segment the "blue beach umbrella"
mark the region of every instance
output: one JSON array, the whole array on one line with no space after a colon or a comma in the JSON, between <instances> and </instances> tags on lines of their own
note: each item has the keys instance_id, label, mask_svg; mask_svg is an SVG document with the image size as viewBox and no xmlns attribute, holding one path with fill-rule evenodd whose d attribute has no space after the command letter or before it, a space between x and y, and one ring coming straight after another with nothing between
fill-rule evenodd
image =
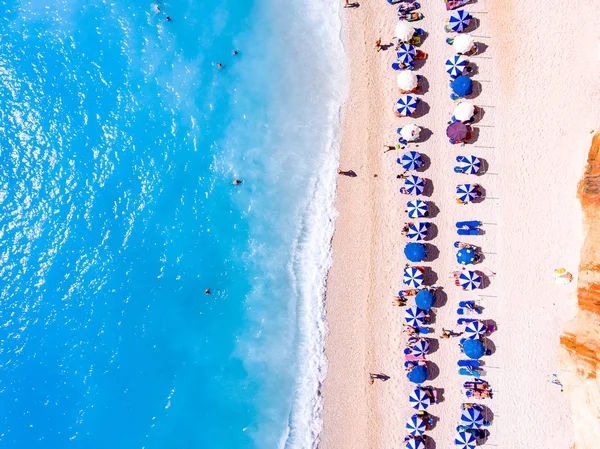
<instances>
[{"instance_id":1,"label":"blue beach umbrella","mask_svg":"<svg viewBox=\"0 0 600 449\"><path fill-rule=\"evenodd\" d=\"M420 290L415 297L415 302L418 308L428 311L433 305L435 301L434 294L428 290Z\"/></svg>"},{"instance_id":2,"label":"blue beach umbrella","mask_svg":"<svg viewBox=\"0 0 600 449\"><path fill-rule=\"evenodd\" d=\"M412 383L420 384L426 381L428 376L428 371L426 366L417 365L408 372L407 377Z\"/></svg>"},{"instance_id":3,"label":"blue beach umbrella","mask_svg":"<svg viewBox=\"0 0 600 449\"><path fill-rule=\"evenodd\" d=\"M468 26L472 17L467 11L463 9L459 9L452 12L449 21L449 25L451 30L455 32L461 32L465 30Z\"/></svg>"},{"instance_id":4,"label":"blue beach umbrella","mask_svg":"<svg viewBox=\"0 0 600 449\"><path fill-rule=\"evenodd\" d=\"M475 449L477 444L476 438L472 434L468 432L458 432L454 442L458 449Z\"/></svg>"},{"instance_id":5,"label":"blue beach umbrella","mask_svg":"<svg viewBox=\"0 0 600 449\"><path fill-rule=\"evenodd\" d=\"M476 260L477 256L475 251L471 248L463 248L459 249L456 256L457 258L457 262L460 264L464 265L471 264Z\"/></svg>"},{"instance_id":6,"label":"blue beach umbrella","mask_svg":"<svg viewBox=\"0 0 600 449\"><path fill-rule=\"evenodd\" d=\"M460 184L456 186L456 194L457 199L464 203L469 203L474 199L478 197L478 193L477 193L475 184Z\"/></svg>"},{"instance_id":7,"label":"blue beach umbrella","mask_svg":"<svg viewBox=\"0 0 600 449\"><path fill-rule=\"evenodd\" d=\"M409 287L416 288L420 287L423 283L423 272L419 269L415 267L411 267L409 266L404 269L403 279L403 283Z\"/></svg>"},{"instance_id":8,"label":"blue beach umbrella","mask_svg":"<svg viewBox=\"0 0 600 449\"><path fill-rule=\"evenodd\" d=\"M471 408L467 408L462 411L461 418L461 424L467 427L472 428L482 428L485 424L485 420L480 410L476 408L472 407Z\"/></svg>"},{"instance_id":9,"label":"blue beach umbrella","mask_svg":"<svg viewBox=\"0 0 600 449\"><path fill-rule=\"evenodd\" d=\"M406 43L402 43L397 50L397 60L405 64L412 64L416 55L416 50L414 46L410 44Z\"/></svg>"},{"instance_id":10,"label":"blue beach umbrella","mask_svg":"<svg viewBox=\"0 0 600 449\"><path fill-rule=\"evenodd\" d=\"M424 186L425 182L423 178L414 175L410 175L404 179L404 186L409 194L414 195L421 195L424 190Z\"/></svg>"},{"instance_id":11,"label":"blue beach umbrella","mask_svg":"<svg viewBox=\"0 0 600 449\"><path fill-rule=\"evenodd\" d=\"M454 78L460 75L468 64L468 60L466 57L457 54L448 59L445 64L446 70L449 75Z\"/></svg>"},{"instance_id":12,"label":"blue beach umbrella","mask_svg":"<svg viewBox=\"0 0 600 449\"><path fill-rule=\"evenodd\" d=\"M406 237L414 241L418 241L422 240L426 238L431 224L430 222L419 222L415 223L410 223L408 226L408 232L406 233Z\"/></svg>"},{"instance_id":13,"label":"blue beach umbrella","mask_svg":"<svg viewBox=\"0 0 600 449\"><path fill-rule=\"evenodd\" d=\"M477 174L481 166L481 161L477 157L473 156L462 156L460 155L456 157L459 167L463 173L470 174Z\"/></svg>"},{"instance_id":14,"label":"blue beach umbrella","mask_svg":"<svg viewBox=\"0 0 600 449\"><path fill-rule=\"evenodd\" d=\"M478 339L484 337L487 330L485 324L479 321L474 321L466 324L465 329L465 334L468 339Z\"/></svg>"},{"instance_id":15,"label":"blue beach umbrella","mask_svg":"<svg viewBox=\"0 0 600 449\"><path fill-rule=\"evenodd\" d=\"M471 359L475 360L481 358L485 353L485 348L482 342L478 340L467 339L463 344L463 350L465 355Z\"/></svg>"},{"instance_id":16,"label":"blue beach umbrella","mask_svg":"<svg viewBox=\"0 0 600 449\"><path fill-rule=\"evenodd\" d=\"M409 434L415 436L419 436L424 434L426 430L426 423L419 415L415 414L407 421L406 425L406 429Z\"/></svg>"},{"instance_id":17,"label":"blue beach umbrella","mask_svg":"<svg viewBox=\"0 0 600 449\"><path fill-rule=\"evenodd\" d=\"M412 200L407 203L407 209L409 218L418 218L425 217L428 212L428 204L426 201L418 200Z\"/></svg>"},{"instance_id":18,"label":"blue beach umbrella","mask_svg":"<svg viewBox=\"0 0 600 449\"><path fill-rule=\"evenodd\" d=\"M426 339L421 338L416 341L412 346L410 351L412 355L419 357L428 354L429 350L429 344Z\"/></svg>"},{"instance_id":19,"label":"blue beach umbrella","mask_svg":"<svg viewBox=\"0 0 600 449\"><path fill-rule=\"evenodd\" d=\"M406 443L405 448L408 449L426 449L426 447L424 443L420 440L413 439L409 439Z\"/></svg>"},{"instance_id":20,"label":"blue beach umbrella","mask_svg":"<svg viewBox=\"0 0 600 449\"><path fill-rule=\"evenodd\" d=\"M410 326L416 327L420 326L424 324L425 312L422 310L414 306L413 306L406 309L404 316L405 322Z\"/></svg>"},{"instance_id":21,"label":"blue beach umbrella","mask_svg":"<svg viewBox=\"0 0 600 449\"><path fill-rule=\"evenodd\" d=\"M472 271L462 271L459 276L459 283L462 288L466 291L470 291L479 288L481 284L481 276L476 273Z\"/></svg>"},{"instance_id":22,"label":"blue beach umbrella","mask_svg":"<svg viewBox=\"0 0 600 449\"><path fill-rule=\"evenodd\" d=\"M427 409L431 404L431 400L427 392L423 389L419 387L412 392L409 397L409 402L412 407L418 411L422 411Z\"/></svg>"},{"instance_id":23,"label":"blue beach umbrella","mask_svg":"<svg viewBox=\"0 0 600 449\"><path fill-rule=\"evenodd\" d=\"M404 253L408 260L412 262L420 262L426 259L426 246L420 243L412 242L405 245Z\"/></svg>"},{"instance_id":24,"label":"blue beach umbrella","mask_svg":"<svg viewBox=\"0 0 600 449\"><path fill-rule=\"evenodd\" d=\"M451 88L455 94L459 97L464 97L468 95L472 94L472 80L468 76L460 75L455 78L450 84Z\"/></svg>"},{"instance_id":25,"label":"blue beach umbrella","mask_svg":"<svg viewBox=\"0 0 600 449\"><path fill-rule=\"evenodd\" d=\"M396 108L397 113L401 116L409 116L414 113L420 100L419 98L413 95L404 95L397 101Z\"/></svg>"},{"instance_id":26,"label":"blue beach umbrella","mask_svg":"<svg viewBox=\"0 0 600 449\"><path fill-rule=\"evenodd\" d=\"M415 170L419 168L423 165L423 162L421 154L415 151L406 151L402 156L402 157L397 159L397 163L403 165L401 166L407 170Z\"/></svg>"}]
</instances>

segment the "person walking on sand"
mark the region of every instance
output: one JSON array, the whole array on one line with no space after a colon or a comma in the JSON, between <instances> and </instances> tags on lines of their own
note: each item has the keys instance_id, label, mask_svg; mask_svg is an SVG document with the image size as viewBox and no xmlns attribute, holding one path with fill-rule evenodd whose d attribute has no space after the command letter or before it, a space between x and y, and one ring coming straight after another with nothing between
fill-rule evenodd
<instances>
[{"instance_id":1,"label":"person walking on sand","mask_svg":"<svg viewBox=\"0 0 600 449\"><path fill-rule=\"evenodd\" d=\"M383 147L388 149L384 150L384 153L386 153L390 151L398 150L400 146L399 144L394 145L396 146L387 145L383 145L385 146Z\"/></svg>"},{"instance_id":2,"label":"person walking on sand","mask_svg":"<svg viewBox=\"0 0 600 449\"><path fill-rule=\"evenodd\" d=\"M382 39L380 38L376 40L375 45L378 53L380 50L381 52L382 46L381 47Z\"/></svg>"}]
</instances>

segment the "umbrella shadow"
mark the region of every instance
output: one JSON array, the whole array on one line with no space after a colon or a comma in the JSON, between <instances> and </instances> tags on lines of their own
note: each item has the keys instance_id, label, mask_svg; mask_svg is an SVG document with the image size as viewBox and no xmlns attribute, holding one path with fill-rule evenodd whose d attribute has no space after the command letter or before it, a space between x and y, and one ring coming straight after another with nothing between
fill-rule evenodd
<instances>
[{"instance_id":1,"label":"umbrella shadow","mask_svg":"<svg viewBox=\"0 0 600 449\"><path fill-rule=\"evenodd\" d=\"M490 408L485 405L481 404L478 403L477 405L485 420L491 423L493 423L494 418L494 414Z\"/></svg>"},{"instance_id":2,"label":"umbrella shadow","mask_svg":"<svg viewBox=\"0 0 600 449\"><path fill-rule=\"evenodd\" d=\"M437 447L435 440L430 436L428 435L423 435L423 439L424 443L426 449L436 449Z\"/></svg>"},{"instance_id":3,"label":"umbrella shadow","mask_svg":"<svg viewBox=\"0 0 600 449\"><path fill-rule=\"evenodd\" d=\"M490 281L489 277L480 271L476 269L475 273L481 277L481 282L480 289L484 289L490 286Z\"/></svg>"},{"instance_id":4,"label":"umbrella shadow","mask_svg":"<svg viewBox=\"0 0 600 449\"><path fill-rule=\"evenodd\" d=\"M431 418L432 422L431 426L430 426L429 430L433 430L436 426L440 419L438 416L432 415L430 412L429 417Z\"/></svg>"},{"instance_id":5,"label":"umbrella shadow","mask_svg":"<svg viewBox=\"0 0 600 449\"><path fill-rule=\"evenodd\" d=\"M467 74L472 77L478 74L479 74L479 68L477 64L471 61L470 60L468 68L469 66L471 69L471 71Z\"/></svg>"},{"instance_id":6,"label":"umbrella shadow","mask_svg":"<svg viewBox=\"0 0 600 449\"><path fill-rule=\"evenodd\" d=\"M478 157L478 158L480 162L480 169L477 173L476 176L482 176L482 175L486 174L489 168L489 163L485 159Z\"/></svg>"},{"instance_id":7,"label":"umbrella shadow","mask_svg":"<svg viewBox=\"0 0 600 449\"><path fill-rule=\"evenodd\" d=\"M439 340L435 338L430 338L426 339L429 345L429 350L428 354L431 354L436 352L439 348Z\"/></svg>"},{"instance_id":8,"label":"umbrella shadow","mask_svg":"<svg viewBox=\"0 0 600 449\"><path fill-rule=\"evenodd\" d=\"M427 60L427 58L423 59L415 59L413 63L413 70L417 71L423 68Z\"/></svg>"},{"instance_id":9,"label":"umbrella shadow","mask_svg":"<svg viewBox=\"0 0 600 449\"><path fill-rule=\"evenodd\" d=\"M418 147L419 143L423 143L427 141L433 134L431 130L427 128L421 128L421 130L419 138L417 142L415 142L415 146Z\"/></svg>"},{"instance_id":10,"label":"umbrella shadow","mask_svg":"<svg viewBox=\"0 0 600 449\"><path fill-rule=\"evenodd\" d=\"M434 218L438 215L440 211L436 204L432 201L428 201L428 218Z\"/></svg>"},{"instance_id":11,"label":"umbrella shadow","mask_svg":"<svg viewBox=\"0 0 600 449\"><path fill-rule=\"evenodd\" d=\"M480 430L480 434L477 438L476 436L476 441L478 446L486 444L487 441L490 435L490 431L486 429L482 429Z\"/></svg>"},{"instance_id":12,"label":"umbrella shadow","mask_svg":"<svg viewBox=\"0 0 600 449\"><path fill-rule=\"evenodd\" d=\"M427 179L425 183L423 189L423 194L422 192L421 196L429 197L432 196L434 190L433 183L431 179Z\"/></svg>"},{"instance_id":13,"label":"umbrella shadow","mask_svg":"<svg viewBox=\"0 0 600 449\"><path fill-rule=\"evenodd\" d=\"M496 347L493 341L488 338L485 338L484 341L484 345L486 349L486 355L489 356L493 355L496 351Z\"/></svg>"},{"instance_id":14,"label":"umbrella shadow","mask_svg":"<svg viewBox=\"0 0 600 449\"><path fill-rule=\"evenodd\" d=\"M472 84L472 93L469 95L465 96L465 98L471 100L479 96L482 92L482 84L478 81L474 81L473 79Z\"/></svg>"},{"instance_id":15,"label":"umbrella shadow","mask_svg":"<svg viewBox=\"0 0 600 449\"><path fill-rule=\"evenodd\" d=\"M480 134L480 129L477 127L470 127L470 137L468 141L465 143L469 144L473 144L477 142Z\"/></svg>"},{"instance_id":16,"label":"umbrella shadow","mask_svg":"<svg viewBox=\"0 0 600 449\"><path fill-rule=\"evenodd\" d=\"M438 236L438 229L435 223L431 223L427 233L427 237L423 240L426 241L430 241L434 239Z\"/></svg>"},{"instance_id":17,"label":"umbrella shadow","mask_svg":"<svg viewBox=\"0 0 600 449\"><path fill-rule=\"evenodd\" d=\"M471 203L476 204L480 203L484 201L486 196L486 191L482 186L478 184L480 192L481 192L481 196L477 197L472 200L471 199Z\"/></svg>"},{"instance_id":18,"label":"umbrella shadow","mask_svg":"<svg viewBox=\"0 0 600 449\"><path fill-rule=\"evenodd\" d=\"M439 375L440 374L440 370L438 366L434 363L430 361L427 361L428 374L427 381L432 381L436 379Z\"/></svg>"},{"instance_id":19,"label":"umbrella shadow","mask_svg":"<svg viewBox=\"0 0 600 449\"><path fill-rule=\"evenodd\" d=\"M425 269L423 275L423 283L426 285L435 285L438 279L437 272L433 271L431 267L425 267Z\"/></svg>"},{"instance_id":20,"label":"umbrella shadow","mask_svg":"<svg viewBox=\"0 0 600 449\"><path fill-rule=\"evenodd\" d=\"M471 33L480 27L480 19L475 17L472 17L468 26L465 28L463 32L466 33Z\"/></svg>"},{"instance_id":21,"label":"umbrella shadow","mask_svg":"<svg viewBox=\"0 0 600 449\"><path fill-rule=\"evenodd\" d=\"M418 81L418 89L416 93L420 95L422 95L426 94L429 90L430 86L428 81L427 78L422 75L417 75Z\"/></svg>"},{"instance_id":22,"label":"umbrella shadow","mask_svg":"<svg viewBox=\"0 0 600 449\"><path fill-rule=\"evenodd\" d=\"M441 286L436 291L434 297L435 295L435 307L438 308L444 307L447 303L448 299L448 296Z\"/></svg>"},{"instance_id":23,"label":"umbrella shadow","mask_svg":"<svg viewBox=\"0 0 600 449\"><path fill-rule=\"evenodd\" d=\"M491 319L485 319L487 320L482 320L482 321L488 329L489 331L487 335L489 336L490 335L496 331L497 331L498 327L498 326L495 320Z\"/></svg>"},{"instance_id":24,"label":"umbrella shadow","mask_svg":"<svg viewBox=\"0 0 600 449\"><path fill-rule=\"evenodd\" d=\"M418 104L416 110L409 116L412 118L420 118L427 114L430 110L430 105L429 107L428 103L423 100L421 100Z\"/></svg>"},{"instance_id":25,"label":"umbrella shadow","mask_svg":"<svg viewBox=\"0 0 600 449\"><path fill-rule=\"evenodd\" d=\"M429 320L428 325L430 326L436 323L436 312L432 309L431 309L427 312L429 316Z\"/></svg>"},{"instance_id":26,"label":"umbrella shadow","mask_svg":"<svg viewBox=\"0 0 600 449\"><path fill-rule=\"evenodd\" d=\"M477 42L477 52L473 55L481 55L485 53L489 46L486 44L482 42Z\"/></svg>"},{"instance_id":27,"label":"umbrella shadow","mask_svg":"<svg viewBox=\"0 0 600 449\"><path fill-rule=\"evenodd\" d=\"M440 252L438 248L436 246L429 243L425 243L426 249L426 257L425 261L427 262L431 262L435 260L439 257Z\"/></svg>"},{"instance_id":28,"label":"umbrella shadow","mask_svg":"<svg viewBox=\"0 0 600 449\"><path fill-rule=\"evenodd\" d=\"M471 123L473 124L481 122L481 121L485 115L485 111L482 107L478 106L477 107L477 113L473 116L472 121Z\"/></svg>"},{"instance_id":29,"label":"umbrella shadow","mask_svg":"<svg viewBox=\"0 0 600 449\"><path fill-rule=\"evenodd\" d=\"M423 172L430 168L431 163L431 159L426 155L422 153L420 153L421 155L421 159L423 163L421 167L418 168L414 171L419 172Z\"/></svg>"},{"instance_id":30,"label":"umbrella shadow","mask_svg":"<svg viewBox=\"0 0 600 449\"><path fill-rule=\"evenodd\" d=\"M434 391L435 389L436 400L435 404L439 404L444 402L445 400L444 396L445 390L444 388L432 387L431 387Z\"/></svg>"}]
</instances>

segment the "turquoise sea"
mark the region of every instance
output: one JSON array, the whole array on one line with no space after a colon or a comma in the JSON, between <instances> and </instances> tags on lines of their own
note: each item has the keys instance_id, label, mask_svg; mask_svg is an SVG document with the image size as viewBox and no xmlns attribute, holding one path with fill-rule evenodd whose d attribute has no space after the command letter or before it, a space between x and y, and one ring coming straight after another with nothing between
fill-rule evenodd
<instances>
[{"instance_id":1,"label":"turquoise sea","mask_svg":"<svg viewBox=\"0 0 600 449\"><path fill-rule=\"evenodd\" d=\"M138 449L316 448L321 424L319 386L325 375L323 303L324 281L330 262L329 243L333 228L340 106L346 94L345 56L340 40L339 5L324 1L282 2L275 0L175 0L158 4L137 0L0 0L0 345L0 447L7 449Z\"/></svg>"}]
</instances>

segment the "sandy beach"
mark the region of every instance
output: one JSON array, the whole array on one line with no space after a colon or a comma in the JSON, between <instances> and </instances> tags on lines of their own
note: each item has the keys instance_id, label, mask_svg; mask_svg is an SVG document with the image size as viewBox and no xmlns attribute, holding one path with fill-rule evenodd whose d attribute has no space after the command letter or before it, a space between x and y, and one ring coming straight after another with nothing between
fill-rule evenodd
<instances>
[{"instance_id":1,"label":"sandy beach","mask_svg":"<svg viewBox=\"0 0 600 449\"><path fill-rule=\"evenodd\" d=\"M577 14L565 14L556 1L541 6L524 0L500 2L481 0L465 7L479 22L471 33L480 45L481 53L470 58L476 69L472 77L479 89L473 101L482 111L476 124L475 140L461 148L449 144L444 132L453 109L444 62L454 51L446 43L445 20L449 15L442 1L422 3L423 20L413 24L429 33L419 48L429 55L415 70L426 79L420 112L416 118L395 118L392 108L399 96L392 64L396 57L392 48L377 53L374 42L381 37L384 44L392 42L397 18L395 8L380 0L366 0L357 7L340 11L345 21L343 36L350 66L349 97L344 107L340 169L356 171L357 177L339 177L336 205L339 214L333 241L333 266L329 273L326 298L328 333L326 344L328 367L324 388L324 428L321 438L321 448L401 448L407 419L413 414L407 399L415 384L409 384L402 366L406 335L402 334L403 310L392 306L392 298L401 287L405 239L400 233L408 197L400 194L398 151L383 153L383 146L396 143L396 128L411 121L424 128L426 139L409 147L424 154L431 163L420 175L431 181L433 189L425 199L435 204L433 239L429 241L429 283L441 287L434 312L435 338L444 329L458 329L456 309L460 300L477 299L484 308L482 318L495 321L498 328L489 338L494 353L486 358L486 376L495 391L494 399L482 401L492 412L487 446L510 448L570 448L575 440L568 395L551 382L553 373L559 373L558 354L560 333L566 321L576 314L575 281L565 287L554 284L551 272L561 266L576 274L583 237L581 207L576 197L593 131L598 128L599 80L598 48L600 5L591 1L577 2ZM441 401L428 409L438 420L428 433L437 448L452 447L464 394L461 387L466 378L457 374L456 361L461 357L457 340L441 340L429 357L433 379L425 383L439 389ZM457 240L454 223L465 218L484 221L485 235L462 240L482 247L485 259L477 268L488 275L489 286L474 293L464 293L454 286L450 274L457 267L453 242ZM460 205L455 202L454 186L464 181L481 183L487 197L479 204ZM475 155L487 161L488 171L481 176L455 174L452 170L457 154ZM390 380L369 385L368 372L384 372Z\"/></svg>"}]
</instances>

